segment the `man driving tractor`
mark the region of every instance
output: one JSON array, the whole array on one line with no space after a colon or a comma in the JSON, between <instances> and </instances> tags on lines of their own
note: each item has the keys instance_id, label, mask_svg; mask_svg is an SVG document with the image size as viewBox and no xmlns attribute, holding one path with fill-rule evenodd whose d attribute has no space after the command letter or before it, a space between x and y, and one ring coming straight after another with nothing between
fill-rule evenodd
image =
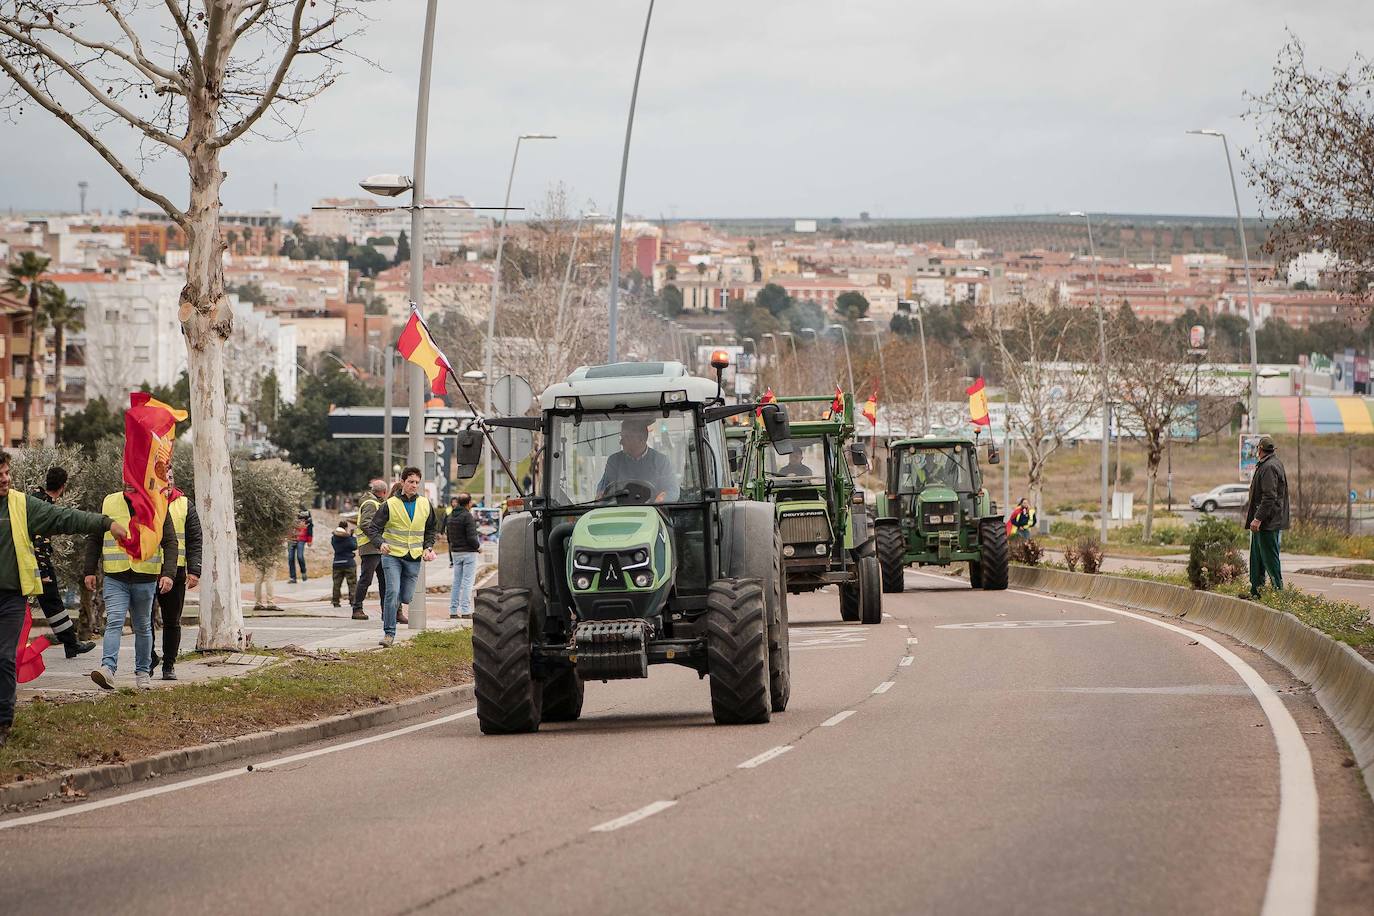
<instances>
[{"instance_id":1,"label":"man driving tractor","mask_svg":"<svg viewBox=\"0 0 1374 916\"><path fill-rule=\"evenodd\" d=\"M672 502L678 500L680 488L668 456L648 446L649 431L652 421L640 418L629 418L622 421L620 435L621 450L608 457L597 490L599 498L615 494L631 481L641 481L649 484L653 493L652 502Z\"/></svg>"}]
</instances>

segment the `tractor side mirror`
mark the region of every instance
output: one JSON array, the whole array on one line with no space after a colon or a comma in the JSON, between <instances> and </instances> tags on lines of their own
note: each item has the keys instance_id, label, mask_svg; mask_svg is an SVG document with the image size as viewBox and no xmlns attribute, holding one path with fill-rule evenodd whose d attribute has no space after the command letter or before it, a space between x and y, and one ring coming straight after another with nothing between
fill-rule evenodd
<instances>
[{"instance_id":1,"label":"tractor side mirror","mask_svg":"<svg viewBox=\"0 0 1374 916\"><path fill-rule=\"evenodd\" d=\"M1000 463L1000 453L993 443L989 442L987 449L987 462L991 465L996 465Z\"/></svg>"},{"instance_id":2,"label":"tractor side mirror","mask_svg":"<svg viewBox=\"0 0 1374 916\"><path fill-rule=\"evenodd\" d=\"M867 454L863 444L859 442L852 442L849 446L849 459L852 466L862 468L866 468L868 464Z\"/></svg>"},{"instance_id":3,"label":"tractor side mirror","mask_svg":"<svg viewBox=\"0 0 1374 916\"><path fill-rule=\"evenodd\" d=\"M761 410L766 432L775 452L780 455L788 455L792 453L794 448L791 440L789 419L785 408L775 402L771 402L762 406Z\"/></svg>"},{"instance_id":4,"label":"tractor side mirror","mask_svg":"<svg viewBox=\"0 0 1374 916\"><path fill-rule=\"evenodd\" d=\"M469 479L474 476L483 456L483 435L477 430L469 428L461 431L455 436L454 456L457 467L454 475L459 479Z\"/></svg>"}]
</instances>

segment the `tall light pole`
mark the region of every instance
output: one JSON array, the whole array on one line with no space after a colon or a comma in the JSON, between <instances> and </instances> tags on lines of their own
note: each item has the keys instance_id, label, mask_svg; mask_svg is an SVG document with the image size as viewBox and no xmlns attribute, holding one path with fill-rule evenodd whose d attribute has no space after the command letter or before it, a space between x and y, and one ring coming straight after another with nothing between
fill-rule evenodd
<instances>
[{"instance_id":1,"label":"tall light pole","mask_svg":"<svg viewBox=\"0 0 1374 916\"><path fill-rule=\"evenodd\" d=\"M1258 376L1256 330L1256 314L1248 250L1238 193L1227 137L1223 131L1212 129L1188 130L1189 134L1222 138L1236 213L1237 227L1242 253L1246 285L1250 352L1250 393L1248 407L1248 423L1251 433L1258 430Z\"/></svg>"},{"instance_id":2,"label":"tall light pole","mask_svg":"<svg viewBox=\"0 0 1374 916\"><path fill-rule=\"evenodd\" d=\"M608 304L609 317L608 338L608 362L615 363L618 359L617 329L620 262L625 188L634 117L644 57L655 0L650 0L637 62L627 123L620 173L610 270Z\"/></svg>"},{"instance_id":3,"label":"tall light pole","mask_svg":"<svg viewBox=\"0 0 1374 916\"><path fill-rule=\"evenodd\" d=\"M492 387L495 380L493 369L495 320L500 292L503 252L513 180L521 142L527 139L534 140L556 139L556 135L542 134L522 134L517 137L498 231L498 240L489 307L486 337L484 343L484 414L492 415ZM490 508L492 504L493 455L483 462L484 506Z\"/></svg>"},{"instance_id":4,"label":"tall light pole","mask_svg":"<svg viewBox=\"0 0 1374 916\"><path fill-rule=\"evenodd\" d=\"M1105 338L1105 318L1100 295L1100 279L1090 216L1086 211L1072 211L1068 216L1084 218L1087 228L1090 252L1093 263L1094 287L1094 298L1099 327L1101 371L1102 377L1102 417L1100 523L1100 537L1104 550L1108 540L1109 516L1108 493L1108 470L1109 464L1111 412L1110 408L1108 359Z\"/></svg>"},{"instance_id":5,"label":"tall light pole","mask_svg":"<svg viewBox=\"0 0 1374 916\"><path fill-rule=\"evenodd\" d=\"M849 390L852 396L855 392L855 388L849 344L846 330L843 324L837 324L828 326L827 331L838 329L843 341L849 384Z\"/></svg>"}]
</instances>

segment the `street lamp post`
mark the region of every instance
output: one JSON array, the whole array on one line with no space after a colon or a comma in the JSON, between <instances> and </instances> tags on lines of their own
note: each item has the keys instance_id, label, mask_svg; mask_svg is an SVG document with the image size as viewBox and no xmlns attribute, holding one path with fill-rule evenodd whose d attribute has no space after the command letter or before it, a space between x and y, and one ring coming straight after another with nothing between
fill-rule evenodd
<instances>
[{"instance_id":1,"label":"street lamp post","mask_svg":"<svg viewBox=\"0 0 1374 916\"><path fill-rule=\"evenodd\" d=\"M500 291L503 252L512 186L521 142L526 139L537 140L557 139L555 135L543 134L522 134L517 137L498 231L498 241L489 307L486 337L484 343L484 369L486 381L485 385L484 414L492 415L492 386L494 379L493 371L495 319ZM492 507L493 456L483 462L484 506Z\"/></svg>"},{"instance_id":2,"label":"street lamp post","mask_svg":"<svg viewBox=\"0 0 1374 916\"><path fill-rule=\"evenodd\" d=\"M830 326L827 330L831 330L838 329L843 341L849 384L849 390L852 395L855 391L855 388L849 344L846 330L843 324L836 324Z\"/></svg>"},{"instance_id":3,"label":"street lamp post","mask_svg":"<svg viewBox=\"0 0 1374 916\"><path fill-rule=\"evenodd\" d=\"M610 269L608 305L609 322L608 331L608 362L614 363L618 360L617 323L620 262L625 188L634 117L644 57L655 0L650 0L648 7L636 68L627 122L620 174Z\"/></svg>"},{"instance_id":4,"label":"street lamp post","mask_svg":"<svg viewBox=\"0 0 1374 916\"><path fill-rule=\"evenodd\" d=\"M1108 359L1105 338L1105 318L1101 301L1099 271L1091 225L1090 215L1084 211L1074 211L1067 215L1085 218L1093 267L1094 283L1094 298L1099 327L1101 369L1102 377L1102 418L1100 520L1100 538L1104 548L1107 543L1109 525L1108 482L1111 412L1110 408Z\"/></svg>"},{"instance_id":5,"label":"street lamp post","mask_svg":"<svg viewBox=\"0 0 1374 916\"><path fill-rule=\"evenodd\" d=\"M1248 424L1251 432L1258 431L1258 379L1256 325L1256 314L1248 250L1238 193L1227 137L1222 131L1214 129L1189 130L1190 134L1222 138L1236 213L1237 227L1242 253L1246 286L1250 352L1250 392L1248 407Z\"/></svg>"}]
</instances>

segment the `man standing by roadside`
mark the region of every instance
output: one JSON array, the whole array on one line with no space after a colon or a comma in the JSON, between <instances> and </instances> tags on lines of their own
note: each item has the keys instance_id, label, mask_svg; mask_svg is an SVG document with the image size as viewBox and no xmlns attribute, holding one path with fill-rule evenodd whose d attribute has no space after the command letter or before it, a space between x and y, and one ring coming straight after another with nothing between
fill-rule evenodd
<instances>
[{"instance_id":1,"label":"man standing by roadside","mask_svg":"<svg viewBox=\"0 0 1374 916\"><path fill-rule=\"evenodd\" d=\"M454 500L455 506L447 520L446 535L453 573L449 618L470 617L472 613L472 590L477 569L481 546L476 522L470 511L472 497L468 492L461 492Z\"/></svg>"},{"instance_id":2,"label":"man standing by roadside","mask_svg":"<svg viewBox=\"0 0 1374 916\"><path fill-rule=\"evenodd\" d=\"M87 542L85 585L93 591L96 587L96 573L99 568L105 573L102 591L106 614L101 667L91 672L91 679L101 688L113 690L123 626L126 618L130 618L135 639L135 683L139 690L151 689L153 642L151 623L152 607L155 592L166 593L172 588L178 556L174 526L164 521L160 547L156 554L144 560L133 561L108 530L103 536L94 533ZM126 527L134 509L125 490L106 495L102 508L102 513Z\"/></svg>"},{"instance_id":3,"label":"man standing by roadside","mask_svg":"<svg viewBox=\"0 0 1374 916\"><path fill-rule=\"evenodd\" d=\"M334 555L332 565L332 606L336 608L340 607L343 594L343 587L346 581L348 599L351 603L357 584L355 555L358 547L356 538L348 520L341 520L331 536L331 545Z\"/></svg>"},{"instance_id":4,"label":"man standing by roadside","mask_svg":"<svg viewBox=\"0 0 1374 916\"><path fill-rule=\"evenodd\" d=\"M382 502L387 497L388 487L383 479L374 479L369 484L370 494L362 500L359 506L357 546L360 559L360 568L356 590L354 594L352 620L367 620L368 616L363 609L363 602L376 574L381 605L385 605L387 587L385 573L381 566L381 540L370 538L367 532L372 519Z\"/></svg>"},{"instance_id":5,"label":"man standing by roadside","mask_svg":"<svg viewBox=\"0 0 1374 916\"><path fill-rule=\"evenodd\" d=\"M59 506L11 488L10 454L0 450L0 747L6 743L14 719L18 641L24 624L27 599L37 597L43 590L33 543L34 537L58 534L97 534L109 530L117 540L128 538L127 526L106 516Z\"/></svg>"},{"instance_id":6,"label":"man standing by roadside","mask_svg":"<svg viewBox=\"0 0 1374 916\"><path fill-rule=\"evenodd\" d=\"M40 535L33 538L33 544L38 563L39 576L43 587L38 602L55 637L64 644L66 658L71 658L89 651L95 647L95 642L80 640L63 601L52 557L52 543L49 537ZM54 504L64 494L68 481L68 474L64 468L54 466L48 470L43 487L34 487L31 495L49 504Z\"/></svg>"},{"instance_id":7,"label":"man standing by roadside","mask_svg":"<svg viewBox=\"0 0 1374 916\"><path fill-rule=\"evenodd\" d=\"M1267 576L1274 589L1283 588L1279 554L1282 531L1289 527L1290 517L1287 480L1284 467L1275 454L1276 447L1272 437L1262 436L1257 447L1258 462L1252 479L1246 506L1246 525L1251 533L1250 558L1250 597L1258 598Z\"/></svg>"},{"instance_id":8,"label":"man standing by roadside","mask_svg":"<svg viewBox=\"0 0 1374 916\"><path fill-rule=\"evenodd\" d=\"M421 470L416 467L406 467L402 473L400 493L388 498L374 513L366 530L368 538L381 544L382 566L391 585L384 597L382 646L389 647L394 643L399 605L411 603L420 569L420 562L434 559L433 545L437 538L437 515L427 498L420 495ZM424 598L421 594L419 613L425 613Z\"/></svg>"},{"instance_id":9,"label":"man standing by roadside","mask_svg":"<svg viewBox=\"0 0 1374 916\"><path fill-rule=\"evenodd\" d=\"M173 474L169 468L166 495L169 501L167 518L164 524L173 527L177 548L176 570L171 590L157 595L157 601L162 613L163 629L162 680L176 680L175 667L181 640L181 623L186 591L197 587L201 571L202 549L202 531L195 505L185 494L175 488ZM159 661L155 639L151 666L156 667Z\"/></svg>"}]
</instances>

